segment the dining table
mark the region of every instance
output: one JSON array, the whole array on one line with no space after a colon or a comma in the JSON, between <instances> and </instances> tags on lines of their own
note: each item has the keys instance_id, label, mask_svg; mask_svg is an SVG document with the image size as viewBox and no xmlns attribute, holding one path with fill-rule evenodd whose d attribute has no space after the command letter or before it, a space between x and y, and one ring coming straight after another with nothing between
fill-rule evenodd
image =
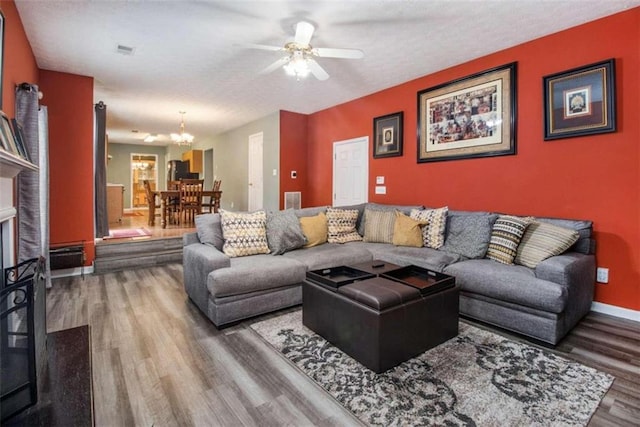
<instances>
[{"instance_id":1,"label":"dining table","mask_svg":"<svg viewBox=\"0 0 640 427\"><path fill-rule=\"evenodd\" d=\"M161 219L161 227L166 229L167 221L168 203L171 198L180 198L180 192L179 188L174 190L164 190L154 191L155 196L160 199ZM222 191L203 190L202 195L204 197L211 197L213 201L212 206L212 213L217 213L220 206L220 202ZM155 216L155 203L149 203L149 216L150 224L153 225Z\"/></svg>"}]
</instances>

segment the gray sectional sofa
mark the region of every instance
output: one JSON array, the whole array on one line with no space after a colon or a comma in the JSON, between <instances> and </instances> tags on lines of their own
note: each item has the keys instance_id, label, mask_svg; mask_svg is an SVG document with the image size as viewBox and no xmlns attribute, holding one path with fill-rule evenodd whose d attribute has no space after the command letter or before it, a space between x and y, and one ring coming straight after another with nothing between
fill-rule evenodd
<instances>
[{"instance_id":1,"label":"gray sectional sofa","mask_svg":"<svg viewBox=\"0 0 640 427\"><path fill-rule=\"evenodd\" d=\"M400 265L416 265L452 275L461 287L460 300L460 314L552 345L557 344L564 336L591 308L595 279L595 244L592 238L592 225L590 221L546 218L536 220L578 231L578 240L564 253L548 258L531 268L516 264L508 265L484 258L471 259L458 253L447 251L447 242L439 249L398 246L389 243L351 242L342 244L332 243L289 251L281 255L264 254L230 258L222 252L223 240L219 213L196 216L197 231L183 236L184 287L189 297L214 324L219 327L247 318L300 304L302 300L301 286L307 271L370 261L376 259ZM408 213L415 206L392 206L373 204L365 204L353 207L359 210L358 229L361 233L365 209L398 210ZM488 213L448 211L447 232L453 231L456 216L490 215ZM304 208L295 212L298 217L315 215L326 208ZM450 238L466 239L464 232Z\"/></svg>"}]
</instances>

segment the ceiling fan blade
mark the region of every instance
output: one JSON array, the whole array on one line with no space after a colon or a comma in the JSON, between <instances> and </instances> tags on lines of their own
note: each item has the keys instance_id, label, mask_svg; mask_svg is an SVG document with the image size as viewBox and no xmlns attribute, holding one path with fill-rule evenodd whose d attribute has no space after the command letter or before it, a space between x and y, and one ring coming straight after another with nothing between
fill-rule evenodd
<instances>
[{"instance_id":1,"label":"ceiling fan blade","mask_svg":"<svg viewBox=\"0 0 640 427\"><path fill-rule=\"evenodd\" d=\"M316 61L312 59L308 59L308 62L309 68L312 74L319 80L323 81L328 79L329 75Z\"/></svg>"},{"instance_id":2,"label":"ceiling fan blade","mask_svg":"<svg viewBox=\"0 0 640 427\"><path fill-rule=\"evenodd\" d=\"M350 49L328 48L313 48L313 53L320 57L335 58L356 59L360 59L364 57L364 53L360 50L356 49Z\"/></svg>"},{"instance_id":3,"label":"ceiling fan blade","mask_svg":"<svg viewBox=\"0 0 640 427\"><path fill-rule=\"evenodd\" d=\"M262 70L259 74L267 74L272 72L281 67L290 61L290 57L289 56L285 56L281 58L274 62L270 65Z\"/></svg>"},{"instance_id":4,"label":"ceiling fan blade","mask_svg":"<svg viewBox=\"0 0 640 427\"><path fill-rule=\"evenodd\" d=\"M313 25L305 21L297 22L294 42L298 44L304 46L308 46L313 35L315 29Z\"/></svg>"},{"instance_id":5,"label":"ceiling fan blade","mask_svg":"<svg viewBox=\"0 0 640 427\"><path fill-rule=\"evenodd\" d=\"M259 44L245 43L243 44L237 46L239 46L247 48L264 50L273 51L281 51L285 50L282 47L266 45Z\"/></svg>"}]
</instances>

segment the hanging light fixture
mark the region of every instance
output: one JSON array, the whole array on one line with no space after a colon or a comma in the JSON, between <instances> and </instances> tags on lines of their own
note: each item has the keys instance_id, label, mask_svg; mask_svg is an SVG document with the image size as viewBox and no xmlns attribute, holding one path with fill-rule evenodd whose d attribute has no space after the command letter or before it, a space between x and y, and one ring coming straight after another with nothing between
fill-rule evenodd
<instances>
[{"instance_id":1,"label":"hanging light fixture","mask_svg":"<svg viewBox=\"0 0 640 427\"><path fill-rule=\"evenodd\" d=\"M303 50L296 49L290 53L289 60L285 66L283 67L286 73L291 76L295 76L297 80L299 80L308 76L310 72L308 57L307 53Z\"/></svg>"},{"instance_id":2,"label":"hanging light fixture","mask_svg":"<svg viewBox=\"0 0 640 427\"><path fill-rule=\"evenodd\" d=\"M184 145L189 145L194 141L194 136L190 134L185 132L184 115L186 112L180 110L181 117L180 132L179 134L171 133L170 136L173 142L179 146Z\"/></svg>"}]
</instances>

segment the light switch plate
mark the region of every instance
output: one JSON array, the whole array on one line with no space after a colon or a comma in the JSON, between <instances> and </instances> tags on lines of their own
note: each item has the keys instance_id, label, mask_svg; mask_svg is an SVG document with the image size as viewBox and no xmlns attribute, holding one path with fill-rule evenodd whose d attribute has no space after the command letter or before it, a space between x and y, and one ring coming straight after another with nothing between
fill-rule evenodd
<instances>
[{"instance_id":1,"label":"light switch plate","mask_svg":"<svg viewBox=\"0 0 640 427\"><path fill-rule=\"evenodd\" d=\"M376 183L377 185L381 185L385 183L385 177L383 176L377 176L376 179Z\"/></svg>"}]
</instances>

